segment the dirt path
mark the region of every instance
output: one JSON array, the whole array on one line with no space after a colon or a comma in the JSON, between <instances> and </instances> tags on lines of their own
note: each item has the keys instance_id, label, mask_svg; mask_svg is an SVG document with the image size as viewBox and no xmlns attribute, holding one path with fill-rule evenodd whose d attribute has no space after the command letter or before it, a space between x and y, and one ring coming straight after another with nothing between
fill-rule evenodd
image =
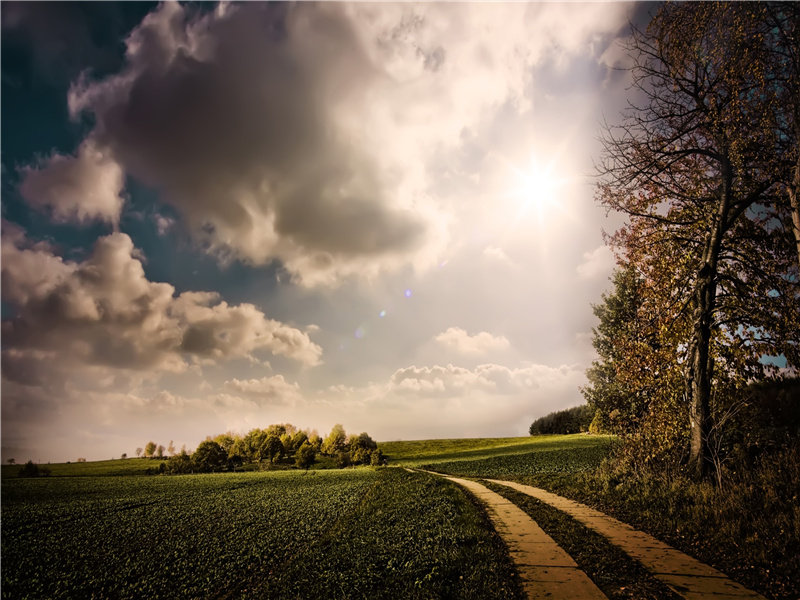
<instances>
[{"instance_id":1,"label":"dirt path","mask_svg":"<svg viewBox=\"0 0 800 600\"><path fill-rule=\"evenodd\" d=\"M510 487L548 504L568 514L587 527L601 534L642 564L658 578L663 581L675 592L687 600L765 600L762 596L740 585L713 568L630 526L589 507L538 488L513 482L487 479L493 483Z\"/></svg>"},{"instance_id":2,"label":"dirt path","mask_svg":"<svg viewBox=\"0 0 800 600\"><path fill-rule=\"evenodd\" d=\"M487 507L490 518L496 529L508 546L510 554L520 573L527 597L532 599L567 600L608 600L601 591L577 565L573 559L562 549L522 510L498 494L475 482L448 476L442 476L463 486L480 499Z\"/></svg>"}]
</instances>

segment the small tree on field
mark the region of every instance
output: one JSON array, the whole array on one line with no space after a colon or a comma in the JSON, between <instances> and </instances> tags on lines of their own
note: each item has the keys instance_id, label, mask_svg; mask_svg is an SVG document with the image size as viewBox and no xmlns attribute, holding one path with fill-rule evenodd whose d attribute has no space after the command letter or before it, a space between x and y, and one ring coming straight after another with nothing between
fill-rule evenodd
<instances>
[{"instance_id":1,"label":"small tree on field","mask_svg":"<svg viewBox=\"0 0 800 600\"><path fill-rule=\"evenodd\" d=\"M15 460L14 458L10 458L6 461L11 465L14 465L16 461Z\"/></svg>"},{"instance_id":2,"label":"small tree on field","mask_svg":"<svg viewBox=\"0 0 800 600\"><path fill-rule=\"evenodd\" d=\"M302 445L304 443L308 440L308 434L302 430L297 430L292 437L292 446L295 450L299 449Z\"/></svg>"},{"instance_id":3,"label":"small tree on field","mask_svg":"<svg viewBox=\"0 0 800 600\"><path fill-rule=\"evenodd\" d=\"M280 438L274 434L269 434L264 441L260 452L262 457L267 458L273 464L277 458L278 460L284 452L284 448Z\"/></svg>"},{"instance_id":4,"label":"small tree on field","mask_svg":"<svg viewBox=\"0 0 800 600\"><path fill-rule=\"evenodd\" d=\"M156 451L156 456L159 458L163 458L165 447L162 445L158 445Z\"/></svg>"},{"instance_id":5,"label":"small tree on field","mask_svg":"<svg viewBox=\"0 0 800 600\"><path fill-rule=\"evenodd\" d=\"M170 441L167 448L167 452L168 452L170 456L175 456L176 452L175 445L174 447L174 443L171 439Z\"/></svg>"},{"instance_id":6,"label":"small tree on field","mask_svg":"<svg viewBox=\"0 0 800 600\"><path fill-rule=\"evenodd\" d=\"M50 476L50 470L45 467L41 467L33 462L34 461L30 460L19 470L18 476L24 478Z\"/></svg>"},{"instance_id":7,"label":"small tree on field","mask_svg":"<svg viewBox=\"0 0 800 600\"><path fill-rule=\"evenodd\" d=\"M336 424L332 429L330 433L323 443L322 446L322 453L330 456L334 456L341 452L344 452L346 448L346 434L342 424Z\"/></svg>"},{"instance_id":8,"label":"small tree on field","mask_svg":"<svg viewBox=\"0 0 800 600\"><path fill-rule=\"evenodd\" d=\"M135 451L137 458L140 457L143 451L143 448L139 447L137 447Z\"/></svg>"},{"instance_id":9,"label":"small tree on field","mask_svg":"<svg viewBox=\"0 0 800 600\"><path fill-rule=\"evenodd\" d=\"M153 441L149 441L146 445L144 449L144 456L148 458L153 458L157 448L157 445Z\"/></svg>"},{"instance_id":10,"label":"small tree on field","mask_svg":"<svg viewBox=\"0 0 800 600\"><path fill-rule=\"evenodd\" d=\"M121 459L127 459L127 453L122 453L121 455Z\"/></svg>"},{"instance_id":11,"label":"small tree on field","mask_svg":"<svg viewBox=\"0 0 800 600\"><path fill-rule=\"evenodd\" d=\"M227 455L222 447L217 443L209 439L200 443L191 460L200 472L206 472L221 471L227 466Z\"/></svg>"},{"instance_id":12,"label":"small tree on field","mask_svg":"<svg viewBox=\"0 0 800 600\"><path fill-rule=\"evenodd\" d=\"M370 464L372 455L377 449L377 444L365 431L359 435L350 437L348 444L351 460L353 464Z\"/></svg>"},{"instance_id":13,"label":"small tree on field","mask_svg":"<svg viewBox=\"0 0 800 600\"><path fill-rule=\"evenodd\" d=\"M313 446L306 442L304 442L298 449L295 454L295 462L298 468L308 470L310 466L314 464L316 460L316 452Z\"/></svg>"},{"instance_id":14,"label":"small tree on field","mask_svg":"<svg viewBox=\"0 0 800 600\"><path fill-rule=\"evenodd\" d=\"M293 442L293 436L287 433L280 436L280 440L287 455L291 454L295 449Z\"/></svg>"}]
</instances>

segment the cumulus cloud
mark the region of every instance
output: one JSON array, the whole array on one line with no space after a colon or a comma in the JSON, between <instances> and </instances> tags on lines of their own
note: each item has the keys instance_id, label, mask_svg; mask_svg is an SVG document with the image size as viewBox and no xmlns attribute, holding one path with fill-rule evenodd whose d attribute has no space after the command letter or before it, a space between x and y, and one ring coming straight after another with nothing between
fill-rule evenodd
<instances>
[{"instance_id":1,"label":"cumulus cloud","mask_svg":"<svg viewBox=\"0 0 800 600\"><path fill-rule=\"evenodd\" d=\"M262 405L280 404L297 401L303 397L298 384L287 382L281 374L258 379L240 380L235 378L224 383L222 389L227 392L245 397Z\"/></svg>"},{"instance_id":2,"label":"cumulus cloud","mask_svg":"<svg viewBox=\"0 0 800 600\"><path fill-rule=\"evenodd\" d=\"M502 248L490 245L483 249L483 256L491 260L507 264L512 264L510 259Z\"/></svg>"},{"instance_id":3,"label":"cumulus cloud","mask_svg":"<svg viewBox=\"0 0 800 600\"><path fill-rule=\"evenodd\" d=\"M138 253L128 235L117 233L98 239L90 256L82 262L65 261L40 247L26 247L25 237L18 233L2 238L2 295L18 309L16 316L3 322L4 357L8 348L18 352L55 353L60 363L75 365L96 365L129 370L184 371L188 360L217 361L240 357L249 357L261 350L285 356L307 365L317 364L322 348L311 342L305 333L267 317L252 304L229 305L213 292L185 292L176 296L174 287L165 283L150 282L146 277Z\"/></svg>"},{"instance_id":4,"label":"cumulus cloud","mask_svg":"<svg viewBox=\"0 0 800 600\"><path fill-rule=\"evenodd\" d=\"M123 203L122 193L124 182L124 170L109 156L109 152L100 148L88 139L78 150L75 157L55 153L36 167L25 167L21 169L22 180L20 186L20 193L32 205L40 209L50 209L55 220L83 223L96 219L114 223L118 222Z\"/></svg>"},{"instance_id":5,"label":"cumulus cloud","mask_svg":"<svg viewBox=\"0 0 800 600\"><path fill-rule=\"evenodd\" d=\"M592 251L583 254L583 261L577 266L576 271L579 277L583 279L593 279L610 276L616 263L615 259L610 247L603 245Z\"/></svg>"},{"instance_id":6,"label":"cumulus cloud","mask_svg":"<svg viewBox=\"0 0 800 600\"><path fill-rule=\"evenodd\" d=\"M473 355L484 354L491 351L502 350L509 347L509 341L503 336L494 336L486 332L481 332L474 335L470 335L463 329L455 327L450 327L445 331L437 335L434 339L441 344L460 353Z\"/></svg>"},{"instance_id":7,"label":"cumulus cloud","mask_svg":"<svg viewBox=\"0 0 800 600\"><path fill-rule=\"evenodd\" d=\"M618 26L622 9L592 8L572 9L549 5L350 4L322 3L221 5L204 12L176 3L164 3L127 36L126 61L120 72L95 81L84 73L71 87L67 101L73 118L90 113L96 125L74 158L54 157L44 167L30 172L26 197L51 207L60 218L109 218L118 207L111 184L98 196L80 194L102 155L104 172L118 176L120 168L160 190L204 247L225 259L242 259L259 265L279 260L296 280L307 285L331 284L354 272L366 276L408 264L433 266L449 235L447 202L436 195L427 159L443 149L458 149L476 125L502 106L529 107L533 65L553 46L572 54L590 45L605 49ZM552 24L571 21L570 36ZM59 191L57 182L71 182Z\"/></svg>"},{"instance_id":8,"label":"cumulus cloud","mask_svg":"<svg viewBox=\"0 0 800 600\"><path fill-rule=\"evenodd\" d=\"M343 7L336 5L220 5L216 11L199 17L177 3L166 3L145 18L127 40L127 64L119 74L100 81L79 80L70 90L69 103L72 114L92 113L97 124L90 138L113 153L131 174L161 189L196 234L211 250L260 264L279 258L295 277L307 283L326 281L340 273L359 271L383 262L399 264L423 244L426 228L424 215L394 193L393 173L378 163L376 148L365 147L344 128L336 113L356 110L380 75L364 52Z\"/></svg>"},{"instance_id":9,"label":"cumulus cloud","mask_svg":"<svg viewBox=\"0 0 800 600\"><path fill-rule=\"evenodd\" d=\"M537 365L521 368L512 368L495 364L480 365L474 369L467 369L449 364L445 366L421 367L413 366L397 370L390 379L388 388L389 392L408 393L424 396L462 396L466 397L478 392L511 395L530 390L545 388L549 389L573 383L577 374L581 373L579 365L565 365L557 368Z\"/></svg>"}]
</instances>

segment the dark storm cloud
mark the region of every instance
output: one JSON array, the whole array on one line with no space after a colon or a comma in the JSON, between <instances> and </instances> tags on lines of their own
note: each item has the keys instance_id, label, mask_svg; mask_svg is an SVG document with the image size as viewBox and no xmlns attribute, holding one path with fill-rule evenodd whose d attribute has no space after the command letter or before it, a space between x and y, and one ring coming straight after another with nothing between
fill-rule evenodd
<instances>
[{"instance_id":1,"label":"dark storm cloud","mask_svg":"<svg viewBox=\"0 0 800 600\"><path fill-rule=\"evenodd\" d=\"M234 256L260 264L279 257L298 278L332 272L357 270L363 259L413 252L423 241L425 222L409 210L398 208L388 177L372 153L339 124L338 115L352 111L364 99L363 94L380 78L339 5L278 5L250 4L224 7L206 16L195 16L176 3L165 3L142 22L127 40L127 62L120 74L96 82L83 77L70 92L70 106L74 116L89 112L97 121L90 138L101 148L108 148L129 173L164 191L196 233L214 249L232 251Z\"/></svg>"}]
</instances>

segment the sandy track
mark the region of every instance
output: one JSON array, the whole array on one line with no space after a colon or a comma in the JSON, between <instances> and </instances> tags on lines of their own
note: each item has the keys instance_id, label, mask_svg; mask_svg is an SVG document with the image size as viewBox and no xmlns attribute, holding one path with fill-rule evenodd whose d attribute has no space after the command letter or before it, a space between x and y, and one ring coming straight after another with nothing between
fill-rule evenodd
<instances>
[{"instance_id":1,"label":"sandy track","mask_svg":"<svg viewBox=\"0 0 800 600\"><path fill-rule=\"evenodd\" d=\"M587 527L601 534L632 557L640 562L654 575L679 595L688 600L765 600L762 596L727 578L724 574L645 533L589 507L541 489L509 481L486 479L493 483L506 486L533 497L566 513Z\"/></svg>"},{"instance_id":2,"label":"sandy track","mask_svg":"<svg viewBox=\"0 0 800 600\"><path fill-rule=\"evenodd\" d=\"M605 595L577 565L574 560L523 511L515 505L501 496L476 482L448 476L443 476L467 489L484 503L496 529L508 546L510 554L521 576L527 597L532 599L567 600L608 600Z\"/></svg>"}]
</instances>

